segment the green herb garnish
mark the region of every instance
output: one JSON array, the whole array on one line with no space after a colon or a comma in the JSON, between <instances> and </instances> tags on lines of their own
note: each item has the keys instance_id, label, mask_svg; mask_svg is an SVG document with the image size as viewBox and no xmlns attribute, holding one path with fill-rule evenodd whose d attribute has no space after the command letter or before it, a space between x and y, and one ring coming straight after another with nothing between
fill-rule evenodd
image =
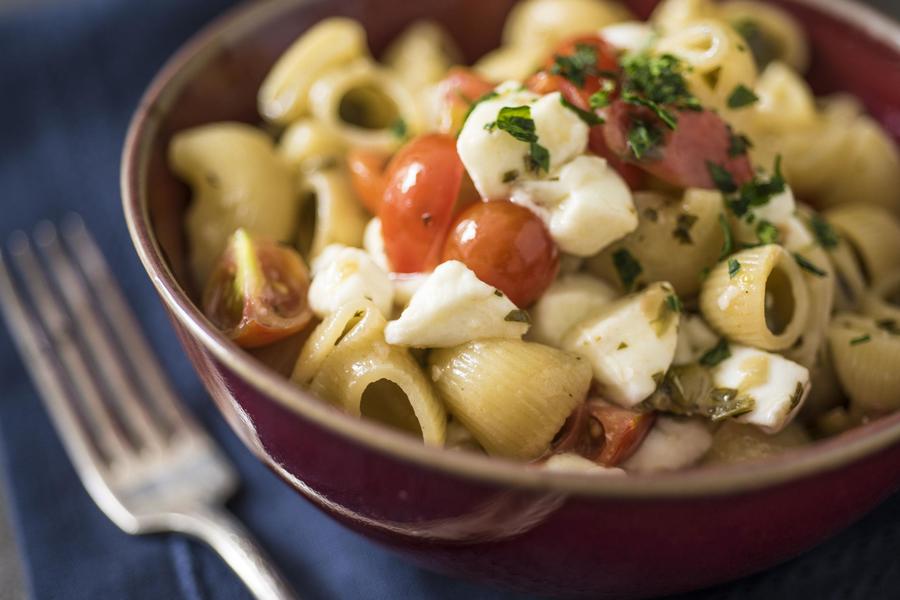
<instances>
[{"instance_id":1,"label":"green herb garnish","mask_svg":"<svg viewBox=\"0 0 900 600\"><path fill-rule=\"evenodd\" d=\"M757 102L759 98L752 90L740 83L732 92L727 101L728 107L732 109L738 109L747 107Z\"/></svg>"},{"instance_id":2,"label":"green herb garnish","mask_svg":"<svg viewBox=\"0 0 900 600\"><path fill-rule=\"evenodd\" d=\"M753 147L751 140L747 136L733 132L734 131L729 130L730 136L730 141L728 153L730 157L734 158L740 156L746 155L749 149Z\"/></svg>"},{"instance_id":3,"label":"green herb garnish","mask_svg":"<svg viewBox=\"0 0 900 600\"><path fill-rule=\"evenodd\" d=\"M702 110L700 103L690 91L683 74L686 68L680 59L670 54L656 56L643 53L631 55L622 61L623 70L622 99L627 103L645 107L653 111L669 128L674 129L677 124L677 118L666 106L679 110Z\"/></svg>"},{"instance_id":4,"label":"green herb garnish","mask_svg":"<svg viewBox=\"0 0 900 600\"><path fill-rule=\"evenodd\" d=\"M756 176L750 181L731 192L726 192L729 196L726 200L728 207L738 217L745 217L751 207L764 206L775 196L784 192L786 188L786 183L781 170L781 158L779 155L775 160L774 174L766 179Z\"/></svg>"},{"instance_id":5,"label":"green herb garnish","mask_svg":"<svg viewBox=\"0 0 900 600\"><path fill-rule=\"evenodd\" d=\"M398 139L405 139L408 134L408 129L406 121L402 118L398 118L393 123L390 128L391 133Z\"/></svg>"},{"instance_id":6,"label":"green herb garnish","mask_svg":"<svg viewBox=\"0 0 900 600\"><path fill-rule=\"evenodd\" d=\"M728 194L737 192L739 188L735 182L732 174L722 166L707 160L706 164L709 174L716 188L722 192Z\"/></svg>"},{"instance_id":7,"label":"green herb garnish","mask_svg":"<svg viewBox=\"0 0 900 600\"><path fill-rule=\"evenodd\" d=\"M730 226L725 215L720 213L719 216L719 223L723 233L723 239L724 237L723 246L719 258L720 261L726 258L734 252L734 240Z\"/></svg>"},{"instance_id":8,"label":"green herb garnish","mask_svg":"<svg viewBox=\"0 0 900 600\"><path fill-rule=\"evenodd\" d=\"M756 64L760 72L769 64L778 58L780 54L778 44L764 34L757 22L750 19L744 19L732 23L733 28L743 37L750 49Z\"/></svg>"},{"instance_id":9,"label":"green herb garnish","mask_svg":"<svg viewBox=\"0 0 900 600\"><path fill-rule=\"evenodd\" d=\"M679 313L683 311L683 303L677 295L673 293L668 295L665 300L667 307L673 312Z\"/></svg>"},{"instance_id":10,"label":"green herb garnish","mask_svg":"<svg viewBox=\"0 0 900 600\"><path fill-rule=\"evenodd\" d=\"M709 367L714 367L731 357L730 347L728 342L725 338L721 338L715 346L702 355L699 360L700 364Z\"/></svg>"},{"instance_id":11,"label":"green herb garnish","mask_svg":"<svg viewBox=\"0 0 900 600\"><path fill-rule=\"evenodd\" d=\"M507 133L516 139L529 144L529 153L525 158L526 170L532 172L549 171L550 156L548 150L539 143L534 121L531 115L531 108L527 106L518 106L516 107L503 107L499 112L496 121L485 125L485 129L492 131L496 128Z\"/></svg>"},{"instance_id":12,"label":"green herb garnish","mask_svg":"<svg viewBox=\"0 0 900 600\"><path fill-rule=\"evenodd\" d=\"M690 233L691 230L699 218L687 213L683 213L678 216L675 229L673 230L672 234L681 244L688 245L693 243Z\"/></svg>"},{"instance_id":13,"label":"green herb garnish","mask_svg":"<svg viewBox=\"0 0 900 600\"><path fill-rule=\"evenodd\" d=\"M607 79L601 83L600 89L592 94L589 98L589 104L592 109L600 109L609 106L611 102L611 96L616 88L615 80Z\"/></svg>"},{"instance_id":14,"label":"green herb garnish","mask_svg":"<svg viewBox=\"0 0 900 600\"><path fill-rule=\"evenodd\" d=\"M564 96L560 95L560 103L573 112L584 122L590 127L603 124L605 120L595 113L591 111L587 111L582 109L568 101Z\"/></svg>"},{"instance_id":15,"label":"green herb garnish","mask_svg":"<svg viewBox=\"0 0 900 600\"><path fill-rule=\"evenodd\" d=\"M808 272L818 277L827 277L827 272L821 269L804 257L798 253L794 252L792 255L799 267Z\"/></svg>"},{"instance_id":16,"label":"green herb garnish","mask_svg":"<svg viewBox=\"0 0 900 600\"><path fill-rule=\"evenodd\" d=\"M757 238L761 244L765 245L777 243L779 236L779 231L771 222L764 220L760 220L756 228L756 234Z\"/></svg>"},{"instance_id":17,"label":"green herb garnish","mask_svg":"<svg viewBox=\"0 0 900 600\"><path fill-rule=\"evenodd\" d=\"M859 345L867 343L871 341L871 337L869 334L865 334L856 338L850 340L850 345L853 346Z\"/></svg>"},{"instance_id":18,"label":"green herb garnish","mask_svg":"<svg viewBox=\"0 0 900 600\"><path fill-rule=\"evenodd\" d=\"M470 105L463 119L462 124L460 128L460 132L473 111L479 104L485 101L495 98L499 96L498 92L494 91L490 91L470 103Z\"/></svg>"},{"instance_id":19,"label":"green herb garnish","mask_svg":"<svg viewBox=\"0 0 900 600\"><path fill-rule=\"evenodd\" d=\"M580 88L584 88L587 77L602 75L597 66L597 48L589 44L577 43L573 54L567 55L556 55L550 70L552 74L561 76L570 81Z\"/></svg>"},{"instance_id":20,"label":"green herb garnish","mask_svg":"<svg viewBox=\"0 0 900 600\"><path fill-rule=\"evenodd\" d=\"M623 248L616 251L612 256L613 262L623 286L626 291L631 291L636 280L644 270L640 264L628 250Z\"/></svg>"},{"instance_id":21,"label":"green herb garnish","mask_svg":"<svg viewBox=\"0 0 900 600\"><path fill-rule=\"evenodd\" d=\"M502 183L509 183L515 181L519 176L519 172L516 170L511 170L504 173L502 177Z\"/></svg>"},{"instance_id":22,"label":"green herb garnish","mask_svg":"<svg viewBox=\"0 0 900 600\"><path fill-rule=\"evenodd\" d=\"M617 350L623 350L628 348L628 344L626 342L622 342L618 345Z\"/></svg>"},{"instance_id":23,"label":"green herb garnish","mask_svg":"<svg viewBox=\"0 0 900 600\"><path fill-rule=\"evenodd\" d=\"M729 277L732 278L740 271L741 265L739 261L735 259L729 259L728 264L728 269Z\"/></svg>"},{"instance_id":24,"label":"green herb garnish","mask_svg":"<svg viewBox=\"0 0 900 600\"><path fill-rule=\"evenodd\" d=\"M655 151L662 142L664 138L663 134L657 126L651 122L640 119L635 119L632 124L628 134L628 140L627 144L632 154L637 160L641 160L655 153Z\"/></svg>"},{"instance_id":25,"label":"green herb garnish","mask_svg":"<svg viewBox=\"0 0 900 600\"><path fill-rule=\"evenodd\" d=\"M737 390L725 388L715 388L710 370L698 365L685 365L671 368L657 385L657 389L643 404L644 408L685 416L700 416L716 421L745 414L755 409L755 401L748 396L741 396Z\"/></svg>"},{"instance_id":26,"label":"green herb garnish","mask_svg":"<svg viewBox=\"0 0 900 600\"><path fill-rule=\"evenodd\" d=\"M810 218L809 222L810 228L816 239L821 246L826 249L832 249L838 246L840 242L840 237L830 224L818 214L813 214Z\"/></svg>"}]
</instances>

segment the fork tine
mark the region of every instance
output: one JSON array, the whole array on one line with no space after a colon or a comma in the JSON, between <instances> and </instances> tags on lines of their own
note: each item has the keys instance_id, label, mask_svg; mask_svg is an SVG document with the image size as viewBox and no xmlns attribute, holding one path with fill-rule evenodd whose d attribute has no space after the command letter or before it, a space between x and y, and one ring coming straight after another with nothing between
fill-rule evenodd
<instances>
[{"instance_id":1,"label":"fork tine","mask_svg":"<svg viewBox=\"0 0 900 600\"><path fill-rule=\"evenodd\" d=\"M43 322L49 346L48 351L56 351L61 363L81 400L82 416L86 420L98 447L109 463L117 462L131 453L126 436L103 402L101 391L78 347L72 321L59 307L59 303L51 290L50 283L26 236L20 232L11 239L11 259L17 264L37 314Z\"/></svg>"},{"instance_id":2,"label":"fork tine","mask_svg":"<svg viewBox=\"0 0 900 600\"><path fill-rule=\"evenodd\" d=\"M104 258L80 217L73 213L64 218L61 228L62 236L69 246L92 288L103 313L111 324L115 324L114 332L132 360L133 370L145 392L145 396L165 419L170 431L174 432L184 428L196 429L192 417L185 411L141 329L120 288L114 279Z\"/></svg>"},{"instance_id":3,"label":"fork tine","mask_svg":"<svg viewBox=\"0 0 900 600\"><path fill-rule=\"evenodd\" d=\"M57 356L32 311L27 307L7 265L2 250L0 250L0 311L4 316L14 341L25 359L25 364L66 447L78 471L86 481L95 481L99 474L96 468L104 462L76 410L71 383L67 382Z\"/></svg>"},{"instance_id":4,"label":"fork tine","mask_svg":"<svg viewBox=\"0 0 900 600\"><path fill-rule=\"evenodd\" d=\"M165 442L165 433L154 421L154 417L141 399L142 393L124 366L127 356L115 348L114 344L85 282L60 242L55 227L47 221L39 224L35 232L35 241L43 253L56 280L62 297L67 304L81 338L95 362L97 372L111 393L111 400L115 405L126 429L130 431L138 446L153 450L159 449Z\"/></svg>"}]
</instances>

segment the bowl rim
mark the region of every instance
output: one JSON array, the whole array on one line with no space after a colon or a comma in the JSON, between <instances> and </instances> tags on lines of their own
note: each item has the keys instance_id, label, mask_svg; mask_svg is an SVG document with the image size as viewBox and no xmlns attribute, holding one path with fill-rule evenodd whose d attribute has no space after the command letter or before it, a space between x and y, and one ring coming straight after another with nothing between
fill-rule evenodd
<instances>
[{"instance_id":1,"label":"bowl rim","mask_svg":"<svg viewBox=\"0 0 900 600\"><path fill-rule=\"evenodd\" d=\"M311 0L274 0L263 3L246 3L227 11L200 30L167 61L144 93L130 123L123 148L120 179L123 208L130 236L141 262L168 311L204 350L264 395L308 421L365 448L386 454L394 459L482 483L547 492L606 498L685 498L748 492L830 472L900 443L900 411L838 436L806 446L769 460L740 465L713 466L681 472L621 477L599 477L595 474L550 471L507 460L431 447L386 427L341 412L294 385L238 347L211 324L178 283L165 260L150 222L146 199L146 184L151 142L157 134L162 117L173 104L186 82L211 59L227 40L238 39L287 10ZM845 0L788 0L837 17L851 26L886 44L900 54L900 23L872 8ZM259 457L274 463L268 455Z\"/></svg>"}]
</instances>

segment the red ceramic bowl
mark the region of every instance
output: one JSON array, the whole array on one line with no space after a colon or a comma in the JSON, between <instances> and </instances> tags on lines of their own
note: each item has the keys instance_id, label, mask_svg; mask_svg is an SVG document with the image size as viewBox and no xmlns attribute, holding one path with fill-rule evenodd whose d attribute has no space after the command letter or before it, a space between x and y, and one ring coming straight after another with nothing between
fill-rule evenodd
<instances>
[{"instance_id":1,"label":"red ceramic bowl","mask_svg":"<svg viewBox=\"0 0 900 600\"><path fill-rule=\"evenodd\" d=\"M427 0L387 3L382 0L257 2L235 10L204 30L174 57L153 82L137 110L126 142L122 175L125 214L138 254L172 317L188 353L220 409L251 450L305 498L347 526L432 568L541 593L583 594L602 597L640 597L705 587L764 569L808 549L860 517L900 486L900 413L851 432L764 463L648 477L607 478L545 472L510 462L429 448L381 426L346 416L294 386L220 335L195 306L185 276L183 214L190 192L169 172L164 158L171 134L184 128L222 119L258 122L255 99L258 86L273 61L301 32L325 16L344 13L363 22L376 52L414 18L429 16L446 24L471 60L495 45L512 0ZM782 3L806 27L815 53L811 79L819 93L846 90L858 95L894 135L900 135L900 26L863 7L843 0L786 0ZM655 2L635 0L631 6L644 17Z\"/></svg>"}]
</instances>

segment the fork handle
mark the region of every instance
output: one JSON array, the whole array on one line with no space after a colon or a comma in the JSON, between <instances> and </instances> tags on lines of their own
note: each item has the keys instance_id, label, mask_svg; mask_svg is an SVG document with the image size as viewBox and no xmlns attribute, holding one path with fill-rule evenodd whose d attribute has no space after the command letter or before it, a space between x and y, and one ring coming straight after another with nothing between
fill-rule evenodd
<instances>
[{"instance_id":1,"label":"fork handle","mask_svg":"<svg viewBox=\"0 0 900 600\"><path fill-rule=\"evenodd\" d=\"M251 533L230 513L222 508L209 506L197 506L188 510L173 514L173 528L199 539L216 551L245 584L254 597L260 600L296 600L296 595L275 567L273 562L254 541Z\"/></svg>"}]
</instances>

